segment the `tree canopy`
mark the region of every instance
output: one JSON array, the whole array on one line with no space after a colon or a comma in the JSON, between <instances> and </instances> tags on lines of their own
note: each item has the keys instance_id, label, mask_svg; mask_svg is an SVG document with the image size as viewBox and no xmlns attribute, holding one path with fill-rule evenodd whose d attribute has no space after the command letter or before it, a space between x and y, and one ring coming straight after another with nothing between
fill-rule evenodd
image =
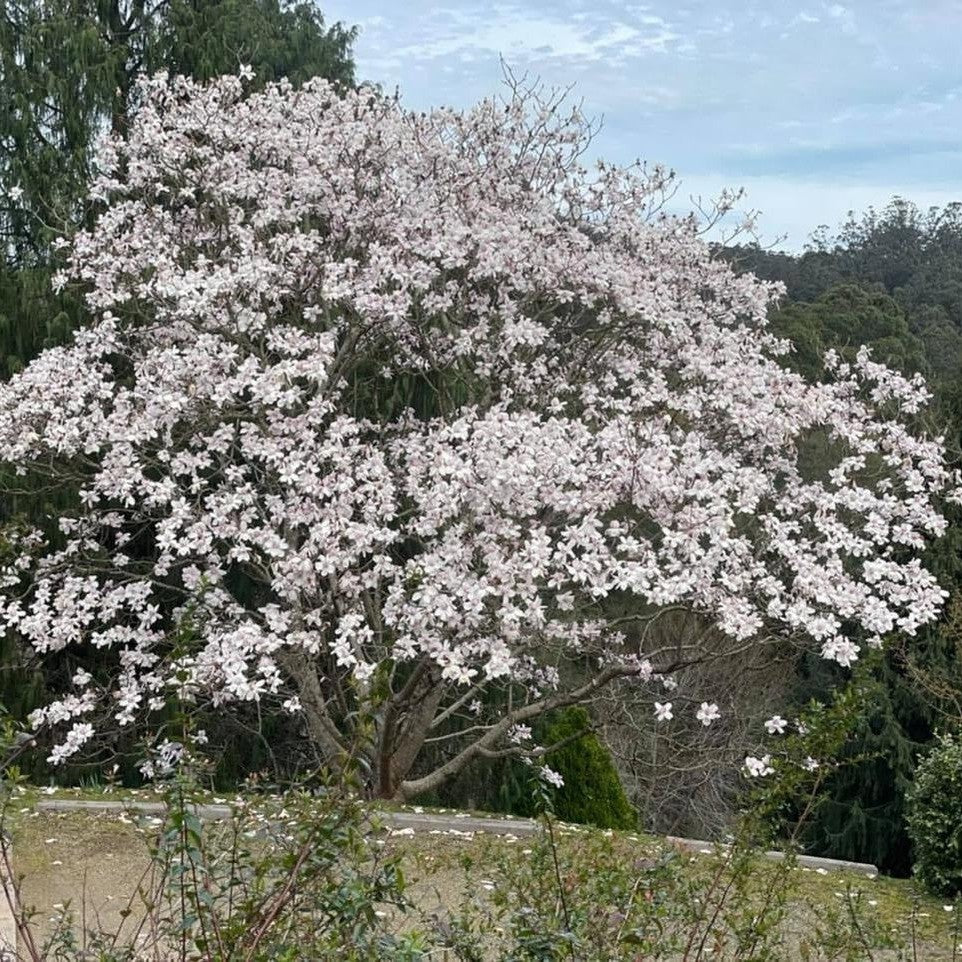
<instances>
[{"instance_id":1,"label":"tree canopy","mask_svg":"<svg viewBox=\"0 0 962 962\"><path fill-rule=\"evenodd\" d=\"M93 737L101 704L121 727L157 712L169 696L221 705L273 697L304 717L316 751L331 765L350 748L366 759L373 791L392 798L430 790L480 756L528 750L512 735L526 722L621 679L650 684L681 666L788 635L845 665L890 631L914 632L938 614L944 592L913 555L945 530L939 502L955 485L939 444L915 429L926 388L858 353L829 359L823 381L807 381L780 364L786 345L765 329L772 288L713 259L691 219L646 218L666 184L662 172L608 167L589 173L577 161L590 130L579 113L525 90L468 110L412 114L370 89L345 94L320 79L247 91L243 75L203 85L162 75L142 84L128 134L107 141L92 196L103 212L73 239L59 285L80 284L91 318L67 347L50 349L0 389L0 457L12 468L80 486L80 506L61 518L62 546L27 532L6 574L2 619L41 652L81 645L115 654L114 670L80 671L73 692L34 714L34 723L67 727L51 758L63 761ZM678 606L698 611L717 628L703 642L655 644L647 627ZM449 722L452 755L434 771L417 774L416 761L430 732ZM801 470L800 451L811 434L829 437L835 458L817 478ZM492 716L471 710L477 692L506 683L522 693ZM628 617L612 617L604 601L616 593L636 599ZM411 381L423 384L431 404L403 403Z\"/></svg>"},{"instance_id":2,"label":"tree canopy","mask_svg":"<svg viewBox=\"0 0 962 962\"><path fill-rule=\"evenodd\" d=\"M351 48L356 32L339 24L327 26L315 5L274 0L171 0L157 5L131 0L1 0L0 5L0 355L0 374L15 370L46 346L63 341L82 316L82 306L68 297L51 295L51 265L57 264L53 240L88 222L93 213L87 202L96 143L109 129L122 133L134 108L135 79L140 73L164 69L205 80L250 64L259 83L287 76L296 84L312 76L324 76L341 89L355 83Z\"/></svg>"}]
</instances>

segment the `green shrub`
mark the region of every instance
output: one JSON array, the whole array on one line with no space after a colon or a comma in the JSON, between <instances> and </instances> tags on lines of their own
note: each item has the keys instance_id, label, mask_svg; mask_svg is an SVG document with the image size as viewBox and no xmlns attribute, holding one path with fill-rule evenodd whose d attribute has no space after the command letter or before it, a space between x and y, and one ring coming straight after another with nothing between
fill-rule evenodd
<instances>
[{"instance_id":1,"label":"green shrub","mask_svg":"<svg viewBox=\"0 0 962 962\"><path fill-rule=\"evenodd\" d=\"M834 930L806 932L808 955L786 952L786 942L795 942L789 910L803 883L792 858L777 863L760 861L755 850L740 840L735 847L695 860L672 849L661 850L627 837L595 831L565 832L547 815L541 820L545 829L525 848L493 843L463 854L460 863L469 879L483 872L490 880L484 885L466 885L464 898L450 915L443 908L437 917L435 936L443 942L444 958L459 962L628 962L671 959L782 962L787 958L852 962L875 958L874 951L891 943L867 919L857 896L848 900L852 920L833 914Z\"/></svg>"},{"instance_id":2,"label":"green shrub","mask_svg":"<svg viewBox=\"0 0 962 962\"><path fill-rule=\"evenodd\" d=\"M602 828L631 829L637 827L637 815L627 798L610 753L594 733L589 733L548 754L545 759L546 764L563 776L564 784L556 793L554 807L556 816L567 821L595 825ZM547 746L571 737L590 726L589 715L583 707L570 707L553 715L539 737L540 743Z\"/></svg>"},{"instance_id":3,"label":"green shrub","mask_svg":"<svg viewBox=\"0 0 962 962\"><path fill-rule=\"evenodd\" d=\"M171 782L166 793L167 814L150 846L151 864L132 891L122 921L114 928L104 927L96 913L78 911L69 902L56 906L46 934L40 926L42 916L29 908L18 909L17 925L34 949L21 957L37 962L168 960L172 962L285 962L337 959L341 962L424 962L428 938L415 929L399 934L391 918L411 911L397 854L386 854L380 829L357 799L336 785L327 790L289 790L280 796L250 797L234 805L229 819L202 822L195 809L197 785L188 777ZM135 926L124 925L129 915Z\"/></svg>"},{"instance_id":4,"label":"green shrub","mask_svg":"<svg viewBox=\"0 0 962 962\"><path fill-rule=\"evenodd\" d=\"M553 810L559 819L606 828L633 829L637 827L637 816L625 793L611 755L600 739L590 732L546 756L542 762L563 776L564 787L554 793ZM513 758L499 758L471 767L437 793L417 798L419 804L480 810L529 817L540 814L532 781L540 762L533 767ZM531 744L549 746L590 727L590 717L583 707L569 707L552 712L535 724Z\"/></svg>"},{"instance_id":5,"label":"green shrub","mask_svg":"<svg viewBox=\"0 0 962 962\"><path fill-rule=\"evenodd\" d=\"M637 827L637 816L625 793L610 753L594 733L588 733L545 755L544 763L563 777L564 785L554 793L552 808L556 816L563 821L592 825L602 828L633 829ZM481 807L527 817L540 814L532 786L533 768L516 760L504 761L492 772L491 782L498 790L481 799ZM547 747L559 743L590 727L590 717L582 707L570 707L550 713L534 730L534 742Z\"/></svg>"},{"instance_id":6,"label":"green shrub","mask_svg":"<svg viewBox=\"0 0 962 962\"><path fill-rule=\"evenodd\" d=\"M908 797L907 826L914 848L914 873L924 885L937 894L950 895L962 892L962 742L946 734L920 763L916 771L914 783Z\"/></svg>"}]
</instances>

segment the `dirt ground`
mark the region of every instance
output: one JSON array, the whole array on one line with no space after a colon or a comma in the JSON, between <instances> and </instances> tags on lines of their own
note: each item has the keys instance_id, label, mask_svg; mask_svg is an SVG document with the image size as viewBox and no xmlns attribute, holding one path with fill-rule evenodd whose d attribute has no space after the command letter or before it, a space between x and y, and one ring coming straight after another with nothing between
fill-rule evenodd
<instances>
[{"instance_id":1,"label":"dirt ground","mask_svg":"<svg viewBox=\"0 0 962 962\"><path fill-rule=\"evenodd\" d=\"M115 815L69 814L59 815L28 815L20 823L15 835L14 868L21 880L21 902L25 908L37 910L36 923L45 936L52 930L58 909L72 911L83 929L94 928L124 934L124 928L131 929L138 912L125 921L124 914L136 900L135 894L149 879L151 862L146 839L131 820Z\"/></svg>"},{"instance_id":2,"label":"dirt ground","mask_svg":"<svg viewBox=\"0 0 962 962\"><path fill-rule=\"evenodd\" d=\"M144 912L136 897L138 889L150 890L149 842L160 824L156 818L132 817L123 813L38 813L29 804L11 814L15 873L21 878L22 904L36 909L35 926L43 938L52 932L67 909L76 919L75 930L96 929L118 933L122 941L131 938ZM402 854L408 895L416 910L410 917L394 917L395 927L402 930L445 914L482 889L492 888L492 846L507 846L523 860L534 841L530 838L478 836L457 832L414 833L406 828L386 838L385 846ZM801 893L808 903L833 903L849 883L863 887L872 910L896 918L916 905L919 926L927 932L916 958L921 962L954 959L949 936L953 918L934 899L917 903L917 894L906 883L882 878L869 880L800 869ZM811 923L802 908L792 914L787 931L800 932ZM913 957L883 950L872 955L876 962ZM652 839L626 843L640 848L657 843ZM786 962L802 957L786 945Z\"/></svg>"}]
</instances>

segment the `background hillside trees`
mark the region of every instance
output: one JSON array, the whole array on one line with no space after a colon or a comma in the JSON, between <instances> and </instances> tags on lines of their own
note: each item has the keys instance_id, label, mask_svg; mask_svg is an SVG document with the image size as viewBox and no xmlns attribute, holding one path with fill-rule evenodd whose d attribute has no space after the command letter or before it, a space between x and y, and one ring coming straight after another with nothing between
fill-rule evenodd
<instances>
[{"instance_id":1,"label":"background hillside trees","mask_svg":"<svg viewBox=\"0 0 962 962\"><path fill-rule=\"evenodd\" d=\"M829 347L848 355L862 345L870 346L874 356L904 371L922 371L935 394L930 420L957 458L962 427L962 287L962 204L923 211L905 199L895 198L886 208L852 215L837 233L817 232L807 250L799 256L747 247L729 249L720 253L738 268L786 284L787 298L772 316L773 328L793 341L796 349L786 362L810 375L818 371L820 352ZM886 870L907 873L910 867L910 846L905 830L905 798L920 750L930 743L937 726L953 723L950 692L957 690L962 668L951 622L941 622L914 637L897 639L873 669L878 685L870 710L848 752L850 763L833 776L810 829L809 842L822 853L877 862ZM957 599L962 582L962 519L953 507L947 534L927 550L928 562ZM837 670L807 660L798 664L798 697L827 693L840 680Z\"/></svg>"}]
</instances>

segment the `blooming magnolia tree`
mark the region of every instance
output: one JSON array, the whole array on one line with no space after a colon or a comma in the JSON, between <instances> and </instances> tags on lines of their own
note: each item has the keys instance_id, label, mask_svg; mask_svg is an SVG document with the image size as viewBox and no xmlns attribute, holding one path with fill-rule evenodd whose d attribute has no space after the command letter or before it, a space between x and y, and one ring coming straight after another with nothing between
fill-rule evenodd
<instances>
[{"instance_id":1,"label":"blooming magnolia tree","mask_svg":"<svg viewBox=\"0 0 962 962\"><path fill-rule=\"evenodd\" d=\"M478 756L525 750L530 721L553 707L587 701L615 679L652 686L681 666L788 635L847 665L858 656L857 639L914 630L937 615L944 593L912 554L946 527L937 505L954 483L939 442L911 429L927 391L861 356L853 366L829 356L824 383L810 385L778 363L787 346L766 332L766 309L778 290L713 260L694 223L657 214L665 179L659 172L579 165L590 127L554 102L520 94L468 110L413 114L368 89L341 98L323 81L248 94L241 76L204 87L160 76L147 81L127 140L107 140L92 193L103 208L94 228L71 239L62 282L84 285L91 320L68 347L49 350L0 389L0 458L11 467L80 488L79 506L48 543L36 531L22 536L4 573L0 619L41 653L71 648L112 653L117 670L108 676L78 672L72 690L33 719L63 732L52 759L66 758L92 736L103 704L121 726L148 718L172 698L221 706L274 697L302 716L313 745L331 763L356 750L378 795L405 798L436 787ZM653 628L666 611L695 611L710 631L666 642ZM425 743L442 737L447 752L433 772L416 765ZM816 474L804 452L817 437L831 465ZM698 718L709 725L718 708L706 701Z\"/></svg>"}]
</instances>

